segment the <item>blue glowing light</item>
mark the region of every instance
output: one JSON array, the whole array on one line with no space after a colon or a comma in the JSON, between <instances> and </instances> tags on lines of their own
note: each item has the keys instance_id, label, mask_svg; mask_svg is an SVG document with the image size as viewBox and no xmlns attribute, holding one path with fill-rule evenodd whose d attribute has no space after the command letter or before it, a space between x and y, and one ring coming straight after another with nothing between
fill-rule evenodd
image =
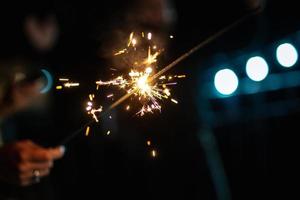
<instances>
[{"instance_id":1,"label":"blue glowing light","mask_svg":"<svg viewBox=\"0 0 300 200\"><path fill-rule=\"evenodd\" d=\"M254 81L261 81L266 78L267 74L268 76L269 69L268 65L264 58L257 56L251 58L247 61L246 68L246 72L249 78L253 80Z\"/></svg>"},{"instance_id":2,"label":"blue glowing light","mask_svg":"<svg viewBox=\"0 0 300 200\"><path fill-rule=\"evenodd\" d=\"M215 74L214 80L214 84L217 91L224 95L229 95L231 94L237 89L238 85L238 78L234 72L232 70L228 69L222 69Z\"/></svg>"},{"instance_id":3,"label":"blue glowing light","mask_svg":"<svg viewBox=\"0 0 300 200\"><path fill-rule=\"evenodd\" d=\"M292 67L297 62L298 58L298 54L296 49L293 45L288 43L285 43L278 46L276 52L277 61L284 67Z\"/></svg>"},{"instance_id":4,"label":"blue glowing light","mask_svg":"<svg viewBox=\"0 0 300 200\"><path fill-rule=\"evenodd\" d=\"M44 87L41 89L40 93L42 93L43 94L49 92L53 85L53 79L50 73L50 72L45 69L42 69L41 71L45 77L46 82Z\"/></svg>"}]
</instances>

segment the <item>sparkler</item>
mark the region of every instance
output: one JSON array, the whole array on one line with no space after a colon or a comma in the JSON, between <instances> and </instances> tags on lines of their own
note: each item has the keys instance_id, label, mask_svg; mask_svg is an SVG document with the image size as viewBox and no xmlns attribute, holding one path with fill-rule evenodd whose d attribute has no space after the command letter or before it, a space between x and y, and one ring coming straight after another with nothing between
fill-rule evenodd
<instances>
[{"instance_id":1,"label":"sparkler","mask_svg":"<svg viewBox=\"0 0 300 200\"><path fill-rule=\"evenodd\" d=\"M134 58L129 63L134 63L134 67L131 68L128 74L122 75L107 81L96 81L97 86L116 86L120 89L124 90L127 94L131 94L140 102L141 108L135 113L140 116L143 116L147 113L154 113L155 110L161 112L162 105L161 107L160 101L164 99L168 99L171 95L170 89L166 86L176 85L176 82L169 82L174 78L178 78L179 76L171 76L167 79L162 78L155 82L154 80L149 81L152 75L153 75L156 68L158 68L157 64L159 56L163 50L161 49L157 49L157 45L149 44L145 52L142 39L147 40L148 43L152 41L153 36L151 32L147 33L147 38L144 38L144 33L143 31L141 41L139 41L140 46L137 46L138 42L137 38L133 31L129 36L127 47L121 50L113 55L118 56L124 54L125 57ZM135 57L130 54L135 54L139 51L148 53L142 57L142 53L138 53L139 56ZM155 50L152 50L151 46L156 46ZM130 109L130 105L127 105L126 110ZM180 78L184 78L186 76L181 74ZM109 98L113 96L113 94L111 94L106 97ZM172 98L171 101L176 102Z\"/></svg>"},{"instance_id":2,"label":"sparkler","mask_svg":"<svg viewBox=\"0 0 300 200\"><path fill-rule=\"evenodd\" d=\"M156 79L161 80L165 80L164 74L175 66L182 61L191 55L211 42L215 40L227 32L243 22L254 15L261 11L257 9L239 18L231 24L225 27L214 34L213 34L179 57L168 65L163 68L152 76L147 76L145 83L150 84ZM133 94L140 93L134 90L132 90L116 101L104 112L100 113L98 117L103 116L129 98ZM77 135L83 131L87 126L91 125L95 120L88 122L83 126L64 139L60 144L64 145ZM126 53L128 48L132 45L135 48L137 44L136 38L134 41L134 33L131 33L127 44L127 48L121 50L114 54L117 56L122 55ZM114 85L114 80L110 82L105 82L99 81L97 85L97 91L100 85ZM152 156L156 156L155 150L152 151ZM127 80L120 77L119 79L126 82ZM157 49L157 45L153 45L153 49ZM126 106L126 110L130 110L130 106ZM144 105L140 111L145 110ZM115 84L115 85L120 86L125 84ZM142 33L142 38L144 38L144 33ZM186 75L182 75L183 77ZM140 76L143 77L143 75ZM179 74L177 77L178 78ZM140 87L135 87L138 88Z\"/></svg>"}]
</instances>

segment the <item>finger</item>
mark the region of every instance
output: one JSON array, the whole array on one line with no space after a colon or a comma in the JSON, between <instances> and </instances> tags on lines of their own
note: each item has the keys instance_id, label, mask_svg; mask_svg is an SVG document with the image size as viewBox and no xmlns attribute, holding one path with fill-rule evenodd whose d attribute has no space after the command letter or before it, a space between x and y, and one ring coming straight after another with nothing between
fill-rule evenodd
<instances>
[{"instance_id":1,"label":"finger","mask_svg":"<svg viewBox=\"0 0 300 200\"><path fill-rule=\"evenodd\" d=\"M53 160L53 159L57 159L62 157L64 153L65 149L63 146L61 146L54 148L46 149L32 142L28 142L27 145L28 148L30 148L23 157L25 161L38 162L49 162Z\"/></svg>"},{"instance_id":2,"label":"finger","mask_svg":"<svg viewBox=\"0 0 300 200\"><path fill-rule=\"evenodd\" d=\"M31 162L27 164L27 169L26 171L32 170L30 171L34 170L32 169L43 170L48 169L53 167L53 162L51 161L47 162Z\"/></svg>"},{"instance_id":3,"label":"finger","mask_svg":"<svg viewBox=\"0 0 300 200\"><path fill-rule=\"evenodd\" d=\"M35 149L31 149L28 153L28 161L33 162L51 162L52 160L52 155L50 151L43 148L33 148Z\"/></svg>"},{"instance_id":4,"label":"finger","mask_svg":"<svg viewBox=\"0 0 300 200\"><path fill-rule=\"evenodd\" d=\"M60 146L58 147L49 149L49 151L51 155L53 160L59 159L59 158L63 157L65 151L65 147L64 146Z\"/></svg>"},{"instance_id":5,"label":"finger","mask_svg":"<svg viewBox=\"0 0 300 200\"><path fill-rule=\"evenodd\" d=\"M39 145L34 144L33 142L29 140L25 140L25 141L20 142L18 146L19 146L19 153L20 151L19 157L20 161L24 163L28 162L32 162L39 161L44 162L51 161L51 156L49 152L44 148L39 146Z\"/></svg>"},{"instance_id":6,"label":"finger","mask_svg":"<svg viewBox=\"0 0 300 200\"><path fill-rule=\"evenodd\" d=\"M36 162L52 161L52 152L47 149L36 144L32 142L30 143L29 144L31 148L31 161Z\"/></svg>"},{"instance_id":7,"label":"finger","mask_svg":"<svg viewBox=\"0 0 300 200\"><path fill-rule=\"evenodd\" d=\"M31 147L33 149L45 149L45 150L47 149L37 144L30 140L25 140L26 144L27 145Z\"/></svg>"}]
</instances>

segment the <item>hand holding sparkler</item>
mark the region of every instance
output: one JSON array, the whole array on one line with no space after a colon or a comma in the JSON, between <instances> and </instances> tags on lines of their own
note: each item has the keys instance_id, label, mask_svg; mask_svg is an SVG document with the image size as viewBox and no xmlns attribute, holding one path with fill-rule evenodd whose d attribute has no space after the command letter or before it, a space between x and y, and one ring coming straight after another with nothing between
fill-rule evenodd
<instances>
[{"instance_id":1,"label":"hand holding sparkler","mask_svg":"<svg viewBox=\"0 0 300 200\"><path fill-rule=\"evenodd\" d=\"M60 158L64 155L64 147L48 148L44 148L36 144L29 140L25 140L9 144L4 146L0 148L0 179L5 182L22 186L27 186L39 182L41 178L48 175L50 171L53 166L54 161Z\"/></svg>"},{"instance_id":2,"label":"hand holding sparkler","mask_svg":"<svg viewBox=\"0 0 300 200\"><path fill-rule=\"evenodd\" d=\"M4 90L3 96L0 100L0 117L5 117L19 111L29 107L40 101L42 96L41 92L40 92L43 86L43 82L40 76L41 75L35 75L31 77L27 76L23 73L18 73L14 74L14 80L6 84L9 86L5 89L0 87L0 90Z\"/></svg>"}]
</instances>

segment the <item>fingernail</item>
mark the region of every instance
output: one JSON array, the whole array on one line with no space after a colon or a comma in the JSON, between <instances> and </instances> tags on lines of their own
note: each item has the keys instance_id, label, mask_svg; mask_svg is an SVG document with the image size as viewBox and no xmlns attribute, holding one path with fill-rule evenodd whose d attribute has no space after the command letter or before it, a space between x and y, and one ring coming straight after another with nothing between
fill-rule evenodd
<instances>
[{"instance_id":1,"label":"fingernail","mask_svg":"<svg viewBox=\"0 0 300 200\"><path fill-rule=\"evenodd\" d=\"M60 150L62 153L63 154L64 154L66 149L65 146L60 146Z\"/></svg>"}]
</instances>

